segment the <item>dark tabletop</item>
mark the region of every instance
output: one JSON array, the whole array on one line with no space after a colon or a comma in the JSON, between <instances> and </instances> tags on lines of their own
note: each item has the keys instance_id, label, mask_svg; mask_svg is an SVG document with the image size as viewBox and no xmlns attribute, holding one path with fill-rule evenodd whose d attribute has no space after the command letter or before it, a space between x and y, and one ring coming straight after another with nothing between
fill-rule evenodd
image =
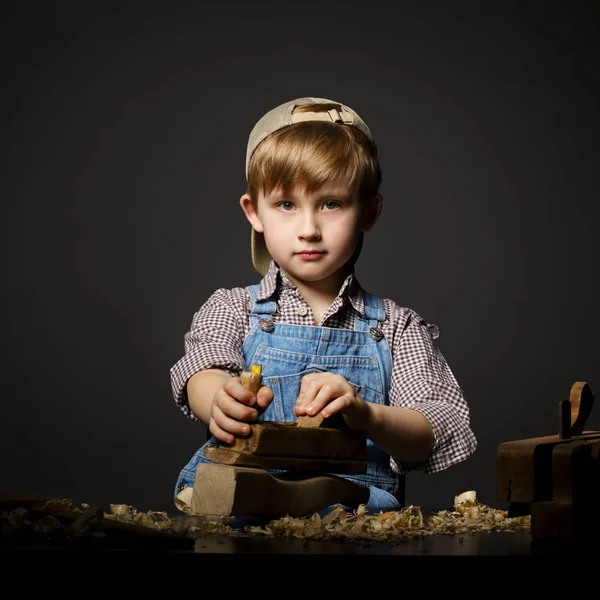
<instances>
[{"instance_id":1,"label":"dark tabletop","mask_svg":"<svg viewBox=\"0 0 600 600\"><path fill-rule=\"evenodd\" d=\"M222 534L196 533L194 538L183 535L176 535L171 531L166 535L145 527L120 525L116 529L96 531L83 527L81 535L64 536L64 527L48 534L31 528L23 528L13 535L0 535L0 550L4 553L20 554L28 552L63 554L67 551L84 552L88 551L125 552L155 551L167 554L193 556L217 560L226 559L230 563L233 557L247 558L256 555L285 558L336 557L344 558L359 557L443 557L490 557L573 556L586 551L586 544L594 540L533 540L529 529L515 529L508 531L477 531L465 533L435 533L412 539L405 537L391 540L349 539L331 539L323 540L249 534L237 529ZM422 509L424 516L438 511Z\"/></svg>"}]
</instances>

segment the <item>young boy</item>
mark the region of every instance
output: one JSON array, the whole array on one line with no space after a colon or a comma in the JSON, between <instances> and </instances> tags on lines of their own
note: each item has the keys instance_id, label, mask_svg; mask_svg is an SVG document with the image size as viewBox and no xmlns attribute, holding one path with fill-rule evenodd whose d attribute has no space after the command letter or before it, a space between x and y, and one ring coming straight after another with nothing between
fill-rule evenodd
<instances>
[{"instance_id":1,"label":"young boy","mask_svg":"<svg viewBox=\"0 0 600 600\"><path fill-rule=\"evenodd\" d=\"M170 370L174 399L188 418L206 423L213 437L197 451L181 472L175 487L175 505L185 511L198 462L211 462L203 456L205 447L218 441L232 443L235 437L248 435L253 420L293 421L302 414L330 416L339 412L349 427L367 434L368 466L365 475L343 475L348 479L369 487L370 495L366 508L370 513L400 509L403 502L404 474L416 468L432 474L468 458L476 449L476 439L470 428L469 409L463 393L435 342L437 327L426 322L416 311L363 291L353 270L366 233L374 226L382 209L381 172L371 131L356 112L342 103L322 98L304 97L287 102L266 113L250 132L246 158L247 189L239 203L251 226L251 250L253 265L263 278L258 285L216 290L194 315L190 331L185 336L185 354ZM240 384L239 374L255 362L262 366L263 384L256 396Z\"/></svg>"}]
</instances>

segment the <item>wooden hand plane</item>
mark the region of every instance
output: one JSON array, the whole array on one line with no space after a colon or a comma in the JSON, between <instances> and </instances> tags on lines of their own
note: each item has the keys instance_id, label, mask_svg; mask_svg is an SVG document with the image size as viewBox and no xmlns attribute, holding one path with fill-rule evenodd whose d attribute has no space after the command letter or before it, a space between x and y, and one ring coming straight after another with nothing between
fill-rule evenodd
<instances>
[{"instance_id":1,"label":"wooden hand plane","mask_svg":"<svg viewBox=\"0 0 600 600\"><path fill-rule=\"evenodd\" d=\"M597 512L600 501L600 431L583 431L593 405L594 395L586 382L575 382L572 386L569 399L559 402L559 434L501 443L497 453L498 498L508 502L508 517L531 515L531 525L532 539L573 537L600 533L600 521Z\"/></svg>"},{"instance_id":2,"label":"wooden hand plane","mask_svg":"<svg viewBox=\"0 0 600 600\"><path fill-rule=\"evenodd\" d=\"M233 444L221 443L205 448L205 457L216 463L238 466L347 474L356 474L365 473L367 464L366 439L365 433L355 431L346 426L342 416L337 414L325 420L320 414L314 417L302 416L291 422L259 421L251 425L252 432L249 437L236 439ZM252 365L252 372L244 371L240 378L241 384L254 393L258 392L262 383L261 365Z\"/></svg>"}]
</instances>

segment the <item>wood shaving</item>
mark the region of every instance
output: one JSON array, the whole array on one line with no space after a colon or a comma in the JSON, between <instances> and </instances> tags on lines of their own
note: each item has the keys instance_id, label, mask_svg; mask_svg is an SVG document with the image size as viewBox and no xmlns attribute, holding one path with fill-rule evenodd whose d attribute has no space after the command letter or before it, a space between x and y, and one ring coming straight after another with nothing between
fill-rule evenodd
<instances>
[{"instance_id":1,"label":"wood shaving","mask_svg":"<svg viewBox=\"0 0 600 600\"><path fill-rule=\"evenodd\" d=\"M139 512L134 506L123 504L110 504L111 513L105 513L104 518L121 522L135 524L158 529L173 529L175 525L175 521L169 517L166 512L157 512L150 510L146 512Z\"/></svg>"}]
</instances>

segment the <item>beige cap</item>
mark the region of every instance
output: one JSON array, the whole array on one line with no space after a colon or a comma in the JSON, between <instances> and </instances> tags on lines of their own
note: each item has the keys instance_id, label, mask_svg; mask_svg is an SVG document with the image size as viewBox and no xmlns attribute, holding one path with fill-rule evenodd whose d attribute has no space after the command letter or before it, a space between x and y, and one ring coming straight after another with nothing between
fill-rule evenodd
<instances>
[{"instance_id":1,"label":"beige cap","mask_svg":"<svg viewBox=\"0 0 600 600\"><path fill-rule=\"evenodd\" d=\"M340 102L331 99L311 97L301 97L280 105L263 115L253 128L250 134L247 148L245 172L247 180L249 162L256 147L269 135L275 131L295 123L305 121L326 121L354 126L365 134L369 140L374 143L372 135L367 125L354 110ZM264 235L252 229L251 236L251 254L254 267L263 276L267 273L272 259L265 244ZM341 110L332 109L326 112L300 112L293 114L294 107L312 104L340 104Z\"/></svg>"}]
</instances>

